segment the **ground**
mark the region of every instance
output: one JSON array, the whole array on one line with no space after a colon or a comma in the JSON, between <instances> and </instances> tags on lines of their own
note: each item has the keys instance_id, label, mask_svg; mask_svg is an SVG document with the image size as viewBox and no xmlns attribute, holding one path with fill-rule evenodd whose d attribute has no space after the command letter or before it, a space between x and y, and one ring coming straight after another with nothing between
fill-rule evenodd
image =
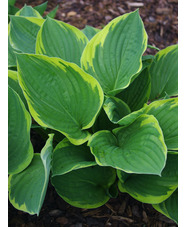
<instances>
[{"instance_id":1,"label":"ground","mask_svg":"<svg viewBox=\"0 0 186 227\"><path fill-rule=\"evenodd\" d=\"M59 226L70 227L94 227L111 226L115 227L132 226L141 226L156 227L177 226L175 223L153 209L151 205L141 203L135 200L127 194L119 194L118 199L112 199L105 205L99 208L90 210L81 209L73 207L66 203L58 196L53 187L49 183L49 186L43 206L39 217L30 215L15 209L9 203L9 227L55 227ZM59 7L56 17L58 19L71 24L81 29L88 25L101 28L114 18L125 13L130 12L138 8L146 29L149 38L148 43L162 49L170 45L177 43L178 37L178 0L139 0L133 1L105 0L101 1L95 0L48 0L48 5L46 13L53 9L58 3ZM44 144L42 138L32 132L32 140L35 150L40 150ZM45 1L39 0L34 1L30 0L16 0L16 6L20 8L25 4L33 6L43 3ZM155 50L148 49L147 53L155 54ZM38 140L40 144L38 148Z\"/></svg>"}]
</instances>

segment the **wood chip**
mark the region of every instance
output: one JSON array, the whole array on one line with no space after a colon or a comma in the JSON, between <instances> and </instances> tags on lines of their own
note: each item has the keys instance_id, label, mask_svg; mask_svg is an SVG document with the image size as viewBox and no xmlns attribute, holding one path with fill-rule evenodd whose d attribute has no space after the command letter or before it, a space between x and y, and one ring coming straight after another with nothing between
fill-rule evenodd
<instances>
[{"instance_id":1,"label":"wood chip","mask_svg":"<svg viewBox=\"0 0 186 227\"><path fill-rule=\"evenodd\" d=\"M127 203L128 202L124 200L119 208L118 213L119 214L121 215L124 214L126 207Z\"/></svg>"},{"instance_id":2,"label":"wood chip","mask_svg":"<svg viewBox=\"0 0 186 227\"><path fill-rule=\"evenodd\" d=\"M75 11L71 11L67 13L67 17L75 16L77 13Z\"/></svg>"},{"instance_id":3,"label":"wood chip","mask_svg":"<svg viewBox=\"0 0 186 227\"><path fill-rule=\"evenodd\" d=\"M68 223L68 219L65 217L58 217L56 220L57 223L64 225Z\"/></svg>"},{"instance_id":4,"label":"wood chip","mask_svg":"<svg viewBox=\"0 0 186 227\"><path fill-rule=\"evenodd\" d=\"M167 15L172 13L172 9L168 8L157 8L156 11L157 14L162 14Z\"/></svg>"},{"instance_id":5,"label":"wood chip","mask_svg":"<svg viewBox=\"0 0 186 227\"><path fill-rule=\"evenodd\" d=\"M169 3L178 3L178 0L168 0Z\"/></svg>"},{"instance_id":6,"label":"wood chip","mask_svg":"<svg viewBox=\"0 0 186 227\"><path fill-rule=\"evenodd\" d=\"M140 2L126 2L128 6L133 7L143 7L144 5L144 3Z\"/></svg>"},{"instance_id":7,"label":"wood chip","mask_svg":"<svg viewBox=\"0 0 186 227\"><path fill-rule=\"evenodd\" d=\"M125 12L125 10L123 8L119 7L118 8L119 12L122 14L126 13Z\"/></svg>"}]
</instances>

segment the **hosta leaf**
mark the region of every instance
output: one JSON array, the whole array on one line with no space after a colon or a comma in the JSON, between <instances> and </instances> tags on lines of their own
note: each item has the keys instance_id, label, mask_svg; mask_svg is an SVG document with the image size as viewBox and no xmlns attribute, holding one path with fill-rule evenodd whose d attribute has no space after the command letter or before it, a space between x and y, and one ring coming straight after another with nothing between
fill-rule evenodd
<instances>
[{"instance_id":1,"label":"hosta leaf","mask_svg":"<svg viewBox=\"0 0 186 227\"><path fill-rule=\"evenodd\" d=\"M12 16L11 15L10 28L9 38L11 46L16 50L25 53L35 53L35 49L36 37L41 25L44 21L44 19L37 18L33 17Z\"/></svg>"},{"instance_id":2,"label":"hosta leaf","mask_svg":"<svg viewBox=\"0 0 186 227\"><path fill-rule=\"evenodd\" d=\"M55 18L57 11L59 7L59 5L57 5L54 9L47 14L47 17L54 18Z\"/></svg>"},{"instance_id":3,"label":"hosta leaf","mask_svg":"<svg viewBox=\"0 0 186 227\"><path fill-rule=\"evenodd\" d=\"M17 91L17 93L23 102L26 108L28 109L27 103L25 98L23 94L23 92L19 84L18 79L17 71L8 70L8 84L16 93Z\"/></svg>"},{"instance_id":4,"label":"hosta leaf","mask_svg":"<svg viewBox=\"0 0 186 227\"><path fill-rule=\"evenodd\" d=\"M75 64L80 65L80 58L82 54L82 52L88 41L88 40L84 34L79 30L73 26L66 23L49 18L48 17L41 27L40 31L38 33L36 44L36 54L43 54L52 57L57 57L62 58L62 59L67 61L77 63Z\"/></svg>"},{"instance_id":5,"label":"hosta leaf","mask_svg":"<svg viewBox=\"0 0 186 227\"><path fill-rule=\"evenodd\" d=\"M113 123L126 126L130 124L136 120L139 116L143 114L154 115L154 116L158 121L163 133L166 145L168 149L175 150L178 148L178 98L170 98L172 99L161 100L152 102L150 105L146 105L141 109L137 111L135 111L125 116L125 113L124 115L120 120L118 116L118 121L113 121L112 114L113 116L114 112L119 112L120 108L116 105L114 110L109 106L113 105L112 99L109 99L109 101L106 107L104 103L104 109L106 113L109 118Z\"/></svg>"},{"instance_id":6,"label":"hosta leaf","mask_svg":"<svg viewBox=\"0 0 186 227\"><path fill-rule=\"evenodd\" d=\"M124 171L129 173L154 174L160 175L162 170L165 166L167 151L164 141L163 135L161 130L157 121L153 116L149 115L142 115L130 125L126 127L115 128L112 132L108 131L100 131L94 134L89 140L88 144L91 148L91 152L95 157L98 164L102 166L110 166Z\"/></svg>"},{"instance_id":7,"label":"hosta leaf","mask_svg":"<svg viewBox=\"0 0 186 227\"><path fill-rule=\"evenodd\" d=\"M10 43L9 37L10 29L10 22L8 25L8 67L16 67L17 63L16 62L16 56L14 52L16 51L17 52L21 52L14 49L13 48Z\"/></svg>"},{"instance_id":8,"label":"hosta leaf","mask_svg":"<svg viewBox=\"0 0 186 227\"><path fill-rule=\"evenodd\" d=\"M47 1L43 3L34 7L33 8L39 12L41 16L42 16L45 11L47 7L48 1Z\"/></svg>"},{"instance_id":9,"label":"hosta leaf","mask_svg":"<svg viewBox=\"0 0 186 227\"><path fill-rule=\"evenodd\" d=\"M149 71L151 78L151 92L150 99L152 100L163 97L167 94L170 96L174 96L178 94L178 45L174 45L166 48L160 51L155 55L155 59L151 66L150 65Z\"/></svg>"},{"instance_id":10,"label":"hosta leaf","mask_svg":"<svg viewBox=\"0 0 186 227\"><path fill-rule=\"evenodd\" d=\"M16 57L14 51L14 50L10 44L9 37L8 40L8 67L15 67L16 65Z\"/></svg>"},{"instance_id":11,"label":"hosta leaf","mask_svg":"<svg viewBox=\"0 0 186 227\"><path fill-rule=\"evenodd\" d=\"M147 69L145 68L133 82L125 89L120 93L117 96L128 104L129 108L130 106L131 111L134 111L138 110L143 107L146 102L147 104L147 102L149 98L151 89L150 76Z\"/></svg>"},{"instance_id":12,"label":"hosta leaf","mask_svg":"<svg viewBox=\"0 0 186 227\"><path fill-rule=\"evenodd\" d=\"M153 206L155 209L169 218L173 220L177 223L178 223L178 190L179 189L175 190L171 196L166 200L161 203L157 204L153 204Z\"/></svg>"},{"instance_id":13,"label":"hosta leaf","mask_svg":"<svg viewBox=\"0 0 186 227\"><path fill-rule=\"evenodd\" d=\"M90 41L91 40L93 36L99 32L101 30L88 25L86 25L84 29L82 31L87 37Z\"/></svg>"},{"instance_id":14,"label":"hosta leaf","mask_svg":"<svg viewBox=\"0 0 186 227\"><path fill-rule=\"evenodd\" d=\"M46 143L40 154L36 153L31 163L25 170L20 173L13 175L9 175L9 199L12 204L16 209L21 210L30 214L35 214L39 215L40 210L42 206L45 196L48 184L51 165L52 147L52 143L53 135L49 135L49 138Z\"/></svg>"},{"instance_id":15,"label":"hosta leaf","mask_svg":"<svg viewBox=\"0 0 186 227\"><path fill-rule=\"evenodd\" d=\"M125 88L129 86L131 80L134 75L139 72L142 66L142 62L141 57L147 46L147 35L145 31L144 26L137 10L131 13L120 16L111 21L107 26L93 37L87 45L84 50L81 60L82 67L85 71L89 73L97 79L101 85L104 91L108 95L114 95L118 93Z\"/></svg>"},{"instance_id":16,"label":"hosta leaf","mask_svg":"<svg viewBox=\"0 0 186 227\"><path fill-rule=\"evenodd\" d=\"M31 161L33 157L33 148L30 140L30 136L31 118L24 105L17 93L9 87L8 90L8 165L8 173L11 174L15 174L20 172L28 166Z\"/></svg>"},{"instance_id":17,"label":"hosta leaf","mask_svg":"<svg viewBox=\"0 0 186 227\"><path fill-rule=\"evenodd\" d=\"M30 6L27 6L25 3L24 7L19 10L15 15L16 16L33 17L42 18L42 17L39 12Z\"/></svg>"},{"instance_id":18,"label":"hosta leaf","mask_svg":"<svg viewBox=\"0 0 186 227\"><path fill-rule=\"evenodd\" d=\"M86 129L90 128L93 125L97 115L98 114L103 102L103 92L97 81L91 76L86 73L75 64L66 62L59 58L52 58L40 55L20 54L17 55L18 61L18 68L19 82L27 100L30 112L37 123L44 127L48 127L61 132L74 144L78 145L87 141L90 135Z\"/></svg>"},{"instance_id":19,"label":"hosta leaf","mask_svg":"<svg viewBox=\"0 0 186 227\"><path fill-rule=\"evenodd\" d=\"M111 121L111 122L116 123L123 117L131 113L131 111L127 104L120 99L115 97L106 97L104 103L103 107L107 115Z\"/></svg>"},{"instance_id":20,"label":"hosta leaf","mask_svg":"<svg viewBox=\"0 0 186 227\"><path fill-rule=\"evenodd\" d=\"M158 121L161 128L163 132L165 141L167 148L173 150L173 149L176 150L178 149L178 98L173 98L169 99L152 102L149 106L146 107L145 112L145 113L154 115Z\"/></svg>"},{"instance_id":21,"label":"hosta leaf","mask_svg":"<svg viewBox=\"0 0 186 227\"><path fill-rule=\"evenodd\" d=\"M73 206L81 208L96 208L106 203L109 199L108 191L109 189L115 181L116 175L115 170L108 167L92 166L85 168L77 169L63 175L52 177L52 183L56 190L59 195L67 202Z\"/></svg>"},{"instance_id":22,"label":"hosta leaf","mask_svg":"<svg viewBox=\"0 0 186 227\"><path fill-rule=\"evenodd\" d=\"M134 198L144 203L148 203L155 204L160 203L167 199L177 188L178 184L178 157L177 153L169 153L168 152L166 165L162 172L161 176L150 175L128 174L122 171L118 171L119 183L119 188L121 192L125 192L129 194Z\"/></svg>"},{"instance_id":23,"label":"hosta leaf","mask_svg":"<svg viewBox=\"0 0 186 227\"><path fill-rule=\"evenodd\" d=\"M96 165L96 163L94 157L91 153L89 147L88 147L84 145L79 146L75 146L63 140L63 141L58 144L53 153L52 168L52 176L61 175L62 175L76 169L78 169L91 166Z\"/></svg>"},{"instance_id":24,"label":"hosta leaf","mask_svg":"<svg viewBox=\"0 0 186 227\"><path fill-rule=\"evenodd\" d=\"M14 6L15 2L17 1L15 0L8 0L8 4Z\"/></svg>"}]
</instances>

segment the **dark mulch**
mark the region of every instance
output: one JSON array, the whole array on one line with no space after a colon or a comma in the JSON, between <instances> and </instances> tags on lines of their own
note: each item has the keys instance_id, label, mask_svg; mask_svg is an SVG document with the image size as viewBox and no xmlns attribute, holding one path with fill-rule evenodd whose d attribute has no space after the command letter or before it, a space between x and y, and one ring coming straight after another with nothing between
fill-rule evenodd
<instances>
[{"instance_id":1,"label":"dark mulch","mask_svg":"<svg viewBox=\"0 0 186 227\"><path fill-rule=\"evenodd\" d=\"M9 203L9 227L55 227L59 226L70 227L94 227L111 226L115 227L132 226L164 227L169 226L177 226L175 223L153 209L151 205L141 203L135 200L127 194L119 194L118 199L112 199L105 205L99 208L89 210L76 208L71 206L65 202L58 196L53 187L49 184L45 200L39 217L30 215L15 209ZM177 43L178 37L178 15L178 0L139 0L133 1L105 0L101 1L95 0L49 0L48 3L47 12L53 9L59 3L59 8L56 19L62 20L75 26L80 29L84 28L86 24L99 28L101 28L114 18L125 13L132 11L140 7L140 14L144 23L149 39L148 43L156 46L162 49L170 45ZM44 143L43 139L35 133L32 133L32 140L35 151L41 150ZM16 6L20 8L25 4L35 6L45 1L40 0L33 1L29 0L25 1L21 0L17 0ZM148 53L154 54L155 50L147 50Z\"/></svg>"}]
</instances>

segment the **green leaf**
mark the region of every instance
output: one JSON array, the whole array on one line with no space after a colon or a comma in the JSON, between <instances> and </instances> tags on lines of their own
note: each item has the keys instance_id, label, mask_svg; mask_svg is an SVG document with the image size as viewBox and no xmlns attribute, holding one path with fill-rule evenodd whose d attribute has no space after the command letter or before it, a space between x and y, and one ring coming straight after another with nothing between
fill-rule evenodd
<instances>
[{"instance_id":1,"label":"green leaf","mask_svg":"<svg viewBox=\"0 0 186 227\"><path fill-rule=\"evenodd\" d=\"M82 31L87 37L90 41L91 40L95 34L96 34L101 30L88 25L86 25L84 29Z\"/></svg>"},{"instance_id":2,"label":"green leaf","mask_svg":"<svg viewBox=\"0 0 186 227\"><path fill-rule=\"evenodd\" d=\"M9 37L8 39L8 67L16 67L17 63L16 65L16 57L14 51L14 50L10 44Z\"/></svg>"},{"instance_id":3,"label":"green leaf","mask_svg":"<svg viewBox=\"0 0 186 227\"><path fill-rule=\"evenodd\" d=\"M63 175L52 177L51 181L57 192L65 201L73 206L81 208L87 208L87 209L100 207L106 203L109 199L108 191L115 181L116 177L116 174L114 169L108 167L92 166L91 167L83 168L75 170Z\"/></svg>"},{"instance_id":4,"label":"green leaf","mask_svg":"<svg viewBox=\"0 0 186 227\"><path fill-rule=\"evenodd\" d=\"M41 16L42 16L45 11L47 7L48 1L47 1L43 3L34 7L33 8L39 12Z\"/></svg>"},{"instance_id":5,"label":"green leaf","mask_svg":"<svg viewBox=\"0 0 186 227\"><path fill-rule=\"evenodd\" d=\"M107 115L112 122L117 124L126 126L129 125L137 119L140 115L145 114L152 115L157 119L162 130L167 148L173 150L177 150L178 146L178 98L170 98L172 99L161 100L152 102L150 105L146 105L141 109L137 111L132 112L132 113L127 115L115 122L113 121L112 116L112 110L108 105L107 109L104 107L105 110ZM117 109L114 111L120 111L120 109L115 106Z\"/></svg>"},{"instance_id":6,"label":"green leaf","mask_svg":"<svg viewBox=\"0 0 186 227\"><path fill-rule=\"evenodd\" d=\"M146 106L145 113L148 114L152 114L158 121L161 128L163 132L164 137L167 148L173 150L177 150L178 148L178 98L172 98L170 99L162 100L153 102L148 106Z\"/></svg>"},{"instance_id":7,"label":"green leaf","mask_svg":"<svg viewBox=\"0 0 186 227\"><path fill-rule=\"evenodd\" d=\"M169 218L173 220L177 223L178 223L178 190L179 189L175 190L171 196L166 200L161 203L157 204L153 204L153 207L159 212L163 214Z\"/></svg>"},{"instance_id":8,"label":"green leaf","mask_svg":"<svg viewBox=\"0 0 186 227\"><path fill-rule=\"evenodd\" d=\"M97 81L91 76L86 73L75 64L66 62L59 58L52 58L40 55L20 54L17 55L18 63L18 70L19 82L22 89L27 100L30 112L37 123L44 127L47 127L58 131L62 133L75 145L79 145L87 141L90 135L87 129L93 125L102 105L104 96L101 88Z\"/></svg>"},{"instance_id":9,"label":"green leaf","mask_svg":"<svg viewBox=\"0 0 186 227\"><path fill-rule=\"evenodd\" d=\"M148 100L150 95L151 87L150 76L148 72L147 68L145 68L129 86L116 96L118 97L128 104L129 108L130 106L131 111L135 111L138 110L143 107L145 103L147 103Z\"/></svg>"},{"instance_id":10,"label":"green leaf","mask_svg":"<svg viewBox=\"0 0 186 227\"><path fill-rule=\"evenodd\" d=\"M111 121L112 122L116 124L121 118L131 113L131 111L127 104L121 100L117 98L113 97L106 97L104 103L103 107L107 115Z\"/></svg>"},{"instance_id":11,"label":"green leaf","mask_svg":"<svg viewBox=\"0 0 186 227\"><path fill-rule=\"evenodd\" d=\"M73 26L66 23L49 18L48 17L41 27L40 31L38 33L36 44L36 54L41 54L46 55L52 57L58 57L63 59L64 60L75 63L80 66L80 60L83 50L86 45L88 41L88 40L84 34L78 29Z\"/></svg>"},{"instance_id":12,"label":"green leaf","mask_svg":"<svg viewBox=\"0 0 186 227\"><path fill-rule=\"evenodd\" d=\"M11 16L9 38L11 46L17 51L20 51L24 53L35 53L35 49L36 37L41 25L44 21L44 19L37 18L33 17Z\"/></svg>"},{"instance_id":13,"label":"green leaf","mask_svg":"<svg viewBox=\"0 0 186 227\"><path fill-rule=\"evenodd\" d=\"M143 23L141 19L137 10L131 13L125 14L116 18L113 20L91 39L85 48L81 60L82 68L91 75L95 77L98 81L107 95L114 95L120 92L125 88L128 87L134 75L140 71L142 67L142 61L141 57L147 46L147 35L145 31Z\"/></svg>"},{"instance_id":14,"label":"green leaf","mask_svg":"<svg viewBox=\"0 0 186 227\"><path fill-rule=\"evenodd\" d=\"M122 171L118 171L117 173L119 178L119 184L118 184L120 192L125 192L129 194L134 198L139 201L144 203L148 203L155 204L160 203L169 198L172 193L177 189L178 183L178 156L176 152L172 153L168 153L166 165L162 172L161 176L150 175L128 174Z\"/></svg>"},{"instance_id":15,"label":"green leaf","mask_svg":"<svg viewBox=\"0 0 186 227\"><path fill-rule=\"evenodd\" d=\"M147 48L154 49L158 51L160 51L160 49L156 47L151 45L147 45Z\"/></svg>"},{"instance_id":16,"label":"green leaf","mask_svg":"<svg viewBox=\"0 0 186 227\"><path fill-rule=\"evenodd\" d=\"M54 9L47 14L47 17L54 18L55 18L57 11L59 7L59 5L57 5Z\"/></svg>"},{"instance_id":17,"label":"green leaf","mask_svg":"<svg viewBox=\"0 0 186 227\"><path fill-rule=\"evenodd\" d=\"M160 51L155 55L155 59L153 63L151 65L149 69L149 71L151 78L151 92L150 99L152 100L163 97L167 94L170 96L174 96L178 94L178 45L172 45Z\"/></svg>"},{"instance_id":18,"label":"green leaf","mask_svg":"<svg viewBox=\"0 0 186 227\"><path fill-rule=\"evenodd\" d=\"M17 1L15 0L8 0L8 4L14 6L15 2Z\"/></svg>"},{"instance_id":19,"label":"green leaf","mask_svg":"<svg viewBox=\"0 0 186 227\"><path fill-rule=\"evenodd\" d=\"M24 105L17 93L9 87L8 90L8 165L8 173L11 174L15 174L20 172L26 168L30 163L33 157L33 148L30 140L30 136L31 118Z\"/></svg>"},{"instance_id":20,"label":"green leaf","mask_svg":"<svg viewBox=\"0 0 186 227\"><path fill-rule=\"evenodd\" d=\"M8 15L12 15L16 14L17 10L18 12L19 10L20 9L12 5L8 5ZM9 18L9 17L8 16L8 18Z\"/></svg>"},{"instance_id":21,"label":"green leaf","mask_svg":"<svg viewBox=\"0 0 186 227\"><path fill-rule=\"evenodd\" d=\"M165 165L167 153L167 149L165 145L163 135L157 120L153 116L149 115L141 115L137 120L130 125L126 127L115 128L112 132L108 131L100 131L96 133L89 139L88 146L90 146L92 154L95 156L97 163L101 166L110 166L124 171L130 173L153 174L161 175L160 174Z\"/></svg>"},{"instance_id":22,"label":"green leaf","mask_svg":"<svg viewBox=\"0 0 186 227\"><path fill-rule=\"evenodd\" d=\"M25 106L28 111L28 106L26 100L24 96L21 88L19 84L18 79L17 71L8 70L8 85L18 94Z\"/></svg>"},{"instance_id":23,"label":"green leaf","mask_svg":"<svg viewBox=\"0 0 186 227\"><path fill-rule=\"evenodd\" d=\"M72 145L72 144L65 140L63 140L58 144L53 153L52 168L52 176L61 175L62 175L71 171L74 170L91 166L96 165L96 163L94 157L91 153L89 147L85 146L86 145L76 146Z\"/></svg>"},{"instance_id":24,"label":"green leaf","mask_svg":"<svg viewBox=\"0 0 186 227\"><path fill-rule=\"evenodd\" d=\"M45 197L48 184L51 165L52 147L52 143L53 135L49 135L49 138L46 143L40 154L36 153L31 163L25 170L20 173L13 175L9 175L9 199L12 204L16 209L21 210L30 214L35 214L39 215L39 213L43 203Z\"/></svg>"},{"instance_id":25,"label":"green leaf","mask_svg":"<svg viewBox=\"0 0 186 227\"><path fill-rule=\"evenodd\" d=\"M29 6L28 7L25 3L24 7L19 10L15 15L15 16L19 16L30 17L42 18L42 17L37 10L36 11L33 7Z\"/></svg>"}]
</instances>

